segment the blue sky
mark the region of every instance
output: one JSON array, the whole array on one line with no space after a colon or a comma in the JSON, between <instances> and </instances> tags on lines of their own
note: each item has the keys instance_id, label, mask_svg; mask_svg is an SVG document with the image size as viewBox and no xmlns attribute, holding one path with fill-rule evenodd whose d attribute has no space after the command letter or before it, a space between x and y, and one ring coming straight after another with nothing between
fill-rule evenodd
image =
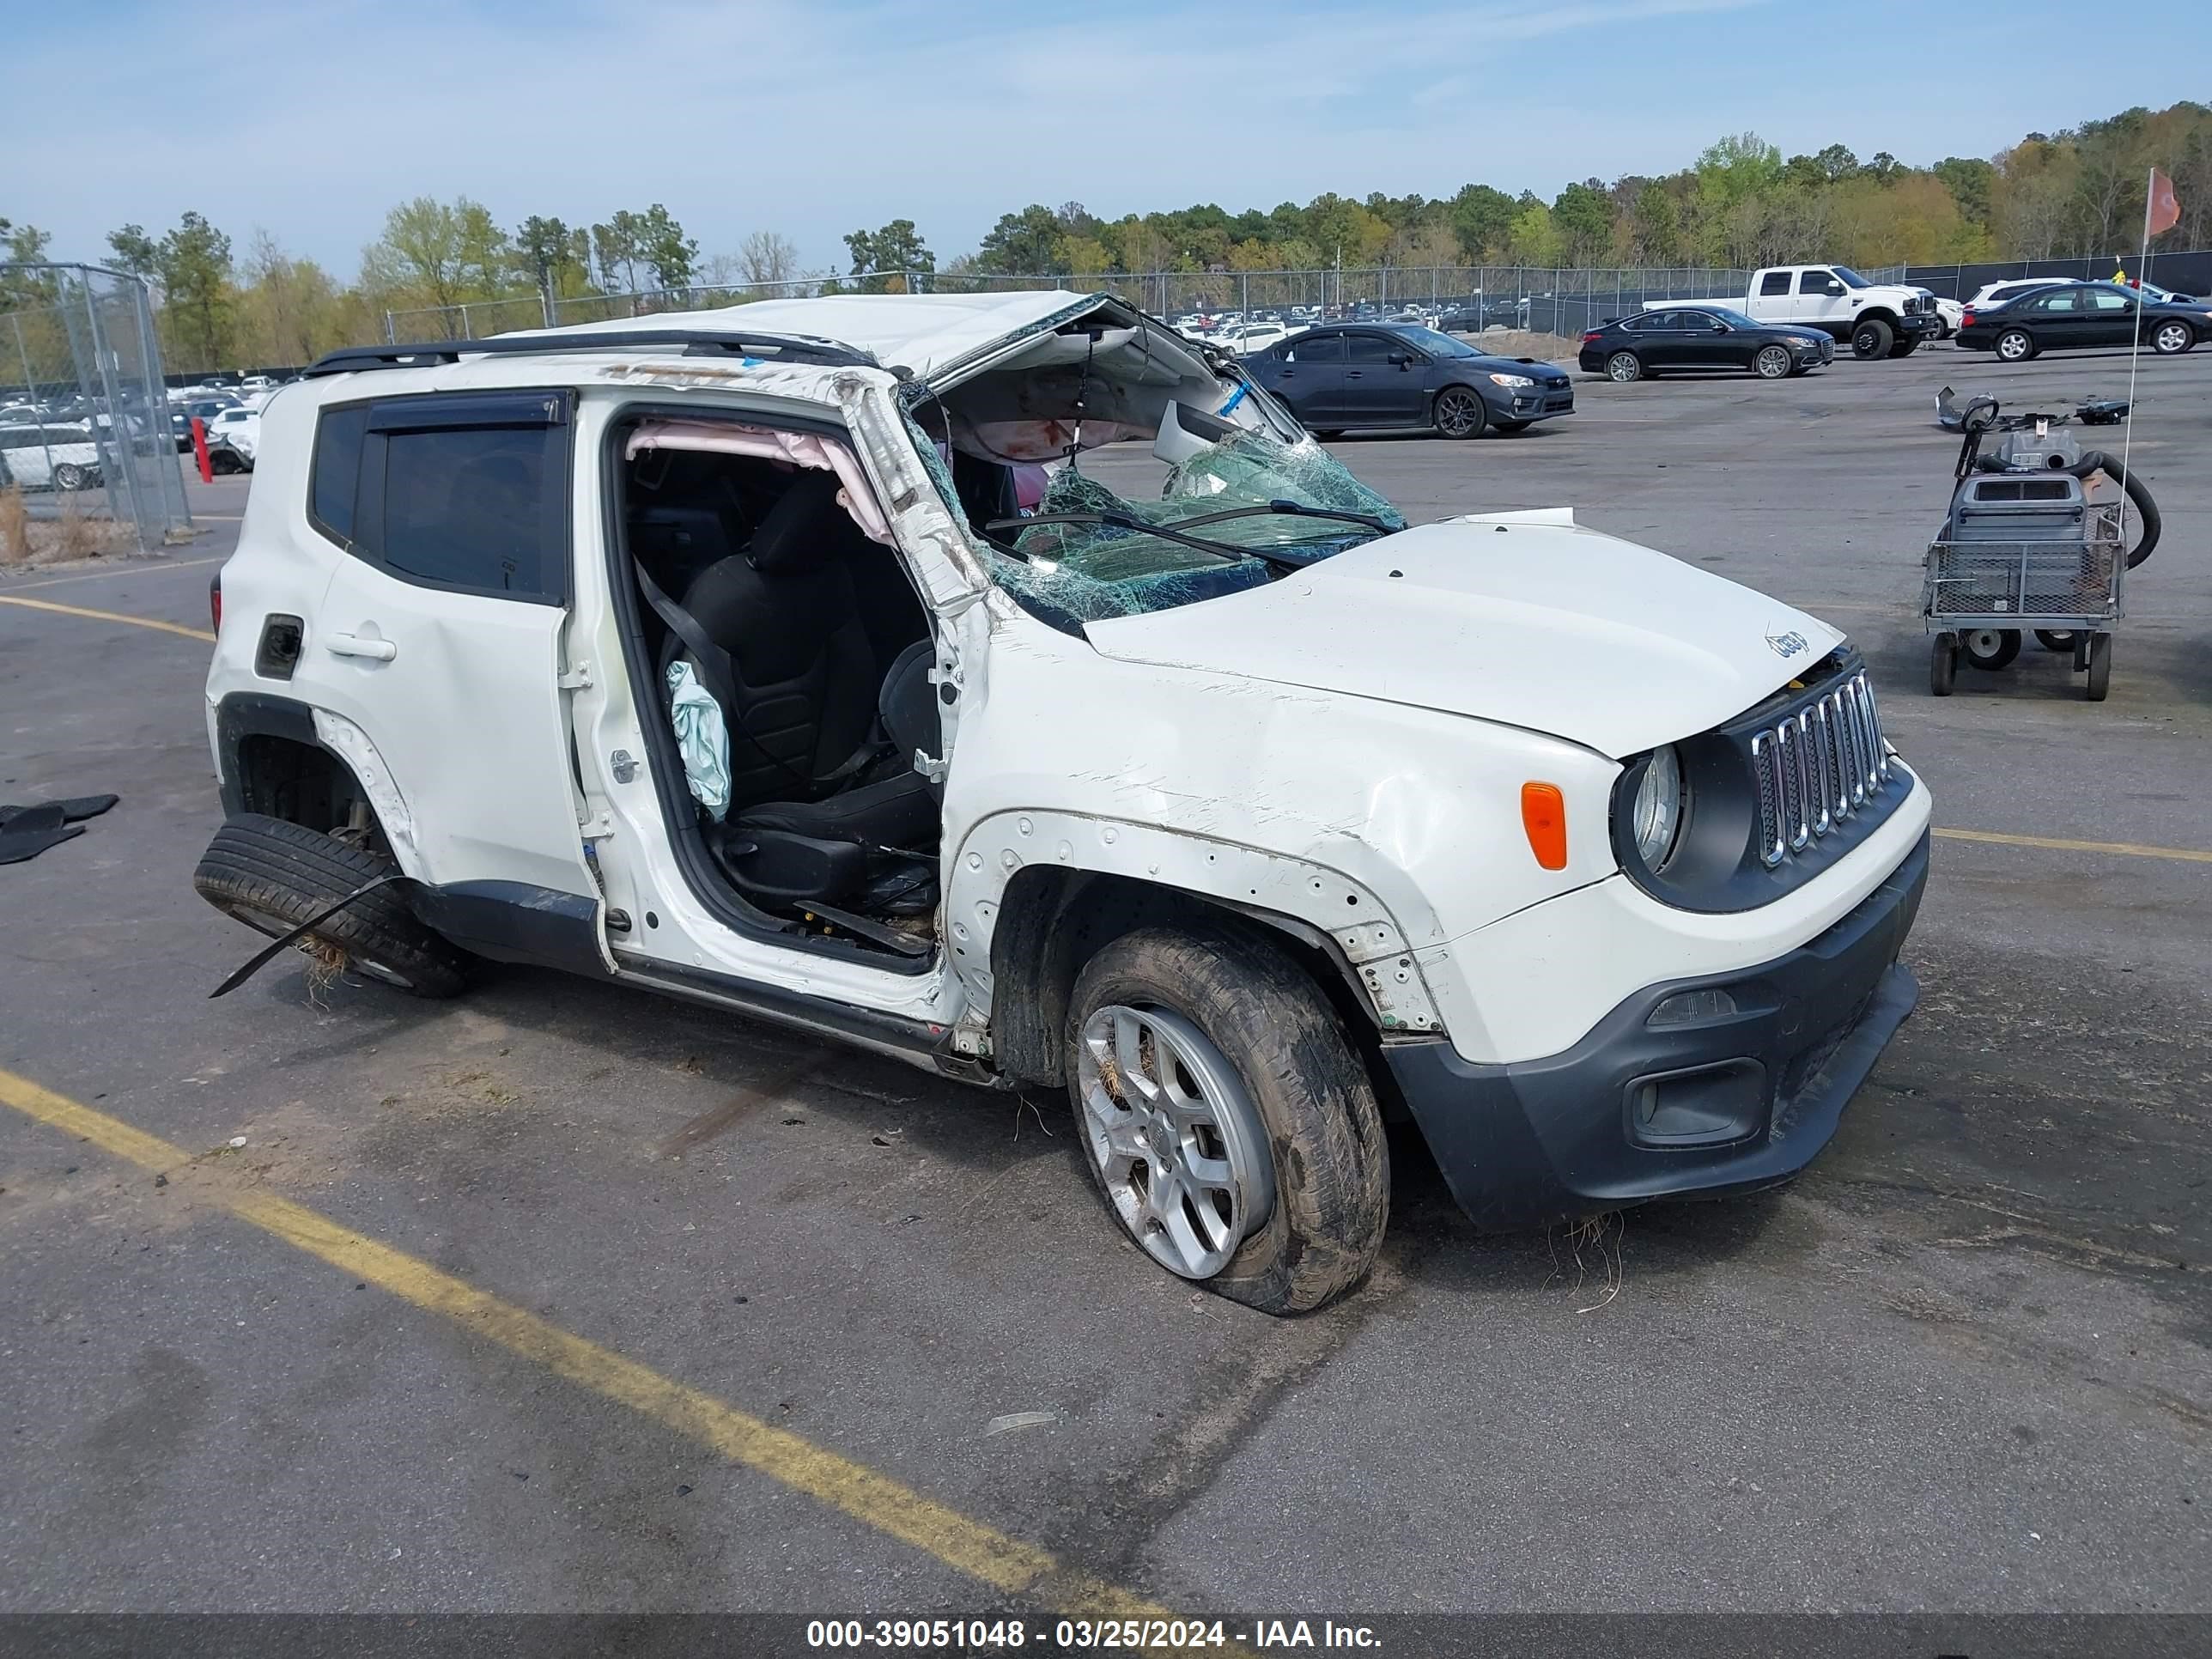
<instances>
[{"instance_id":1,"label":"blue sky","mask_svg":"<svg viewBox=\"0 0 2212 1659\"><path fill-rule=\"evenodd\" d=\"M1996 6L1780 0L1507 0L1172 4L847 3L841 0L295 0L289 4L0 1L11 64L0 89L11 140L0 214L54 231L56 258L100 258L106 230L130 221L159 230L198 207L244 245L256 227L349 277L390 204L416 194L475 196L507 224L536 211L582 222L661 200L713 255L759 228L790 235L810 268L842 261L842 233L911 216L941 259L969 249L1004 210L1076 198L1103 216L1211 200L1233 210L1335 191L1446 194L1469 180L1551 196L1571 179L1674 169L1721 133L1751 129L1791 153L1834 142L1922 164L1950 154L1987 155L2022 135L2142 105L2212 97L2212 5L2137 8L2133 46L2093 29L2094 57L2052 49L2101 14L2073 0L2019 0Z\"/></svg>"}]
</instances>

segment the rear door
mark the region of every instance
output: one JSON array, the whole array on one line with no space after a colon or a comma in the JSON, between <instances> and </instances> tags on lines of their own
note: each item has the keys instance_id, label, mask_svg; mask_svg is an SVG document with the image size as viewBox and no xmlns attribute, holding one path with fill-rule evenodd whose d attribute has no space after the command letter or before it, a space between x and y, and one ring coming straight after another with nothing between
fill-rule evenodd
<instances>
[{"instance_id":1,"label":"rear door","mask_svg":"<svg viewBox=\"0 0 2212 1659\"><path fill-rule=\"evenodd\" d=\"M2013 307L2042 349L2063 349L2088 344L2095 318L2083 303L2085 290L2075 286L2048 290L2023 298Z\"/></svg>"},{"instance_id":2,"label":"rear door","mask_svg":"<svg viewBox=\"0 0 2212 1659\"><path fill-rule=\"evenodd\" d=\"M1344 414L1350 424L1374 427L1413 426L1426 419L1429 358L1397 336L1377 333L1352 333L1346 337L1347 354L1344 381Z\"/></svg>"},{"instance_id":3,"label":"rear door","mask_svg":"<svg viewBox=\"0 0 2212 1659\"><path fill-rule=\"evenodd\" d=\"M1346 345L1341 332L1333 330L1314 330L1291 337L1279 347L1274 387L1304 425L1326 428L1339 422L1342 416Z\"/></svg>"},{"instance_id":4,"label":"rear door","mask_svg":"<svg viewBox=\"0 0 2212 1659\"><path fill-rule=\"evenodd\" d=\"M2094 345L2128 345L2135 336L2137 301L2113 289L2099 286L2080 289L2081 343Z\"/></svg>"},{"instance_id":5,"label":"rear door","mask_svg":"<svg viewBox=\"0 0 2212 1659\"><path fill-rule=\"evenodd\" d=\"M312 527L345 550L313 619L295 676L301 696L356 723L372 742L410 811L426 880L438 885L494 882L599 901L580 838L580 802L560 678L570 585L571 398L566 391L443 393L325 408L320 416L310 495ZM529 902L520 891L485 894Z\"/></svg>"},{"instance_id":6,"label":"rear door","mask_svg":"<svg viewBox=\"0 0 2212 1659\"><path fill-rule=\"evenodd\" d=\"M1761 271L1757 275L1753 288L1747 299L1747 313L1759 320L1768 322L1784 322L1798 319L1802 309L1794 304L1791 295L1794 272L1787 268Z\"/></svg>"}]
</instances>

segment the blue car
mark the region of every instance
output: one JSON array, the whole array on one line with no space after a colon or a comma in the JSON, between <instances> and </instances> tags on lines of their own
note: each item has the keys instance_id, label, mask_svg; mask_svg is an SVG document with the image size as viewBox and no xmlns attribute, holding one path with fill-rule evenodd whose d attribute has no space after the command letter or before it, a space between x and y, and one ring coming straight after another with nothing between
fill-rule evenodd
<instances>
[{"instance_id":1,"label":"blue car","mask_svg":"<svg viewBox=\"0 0 2212 1659\"><path fill-rule=\"evenodd\" d=\"M1547 362L1485 355L1450 335L1413 324L1328 324L1308 330L1244 360L1246 371L1316 434L1326 438L1352 429L1427 428L1453 439L1474 439L1487 430L1516 434L1536 422L1573 412L1573 386L1566 374Z\"/></svg>"}]
</instances>

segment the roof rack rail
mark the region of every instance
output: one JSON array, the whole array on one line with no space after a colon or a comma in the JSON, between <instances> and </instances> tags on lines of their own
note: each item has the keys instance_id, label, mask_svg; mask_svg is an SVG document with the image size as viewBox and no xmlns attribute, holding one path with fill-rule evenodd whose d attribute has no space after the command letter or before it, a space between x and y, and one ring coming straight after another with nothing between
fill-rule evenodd
<instances>
[{"instance_id":1,"label":"roof rack rail","mask_svg":"<svg viewBox=\"0 0 2212 1659\"><path fill-rule=\"evenodd\" d=\"M814 337L760 333L743 335L677 328L554 332L476 339L345 348L325 354L303 373L306 379L349 372L453 363L465 356L530 356L606 348L682 347L682 356L756 356L835 366L881 368L875 356L848 346Z\"/></svg>"}]
</instances>

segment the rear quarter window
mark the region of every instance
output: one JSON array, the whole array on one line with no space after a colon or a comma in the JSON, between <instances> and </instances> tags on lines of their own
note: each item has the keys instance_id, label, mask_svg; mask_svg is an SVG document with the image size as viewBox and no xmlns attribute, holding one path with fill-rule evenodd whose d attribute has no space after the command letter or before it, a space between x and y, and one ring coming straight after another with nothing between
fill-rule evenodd
<instances>
[{"instance_id":1,"label":"rear quarter window","mask_svg":"<svg viewBox=\"0 0 2212 1659\"><path fill-rule=\"evenodd\" d=\"M343 548L352 540L362 450L368 428L368 405L324 409L319 420L309 486L309 520L319 532Z\"/></svg>"}]
</instances>

